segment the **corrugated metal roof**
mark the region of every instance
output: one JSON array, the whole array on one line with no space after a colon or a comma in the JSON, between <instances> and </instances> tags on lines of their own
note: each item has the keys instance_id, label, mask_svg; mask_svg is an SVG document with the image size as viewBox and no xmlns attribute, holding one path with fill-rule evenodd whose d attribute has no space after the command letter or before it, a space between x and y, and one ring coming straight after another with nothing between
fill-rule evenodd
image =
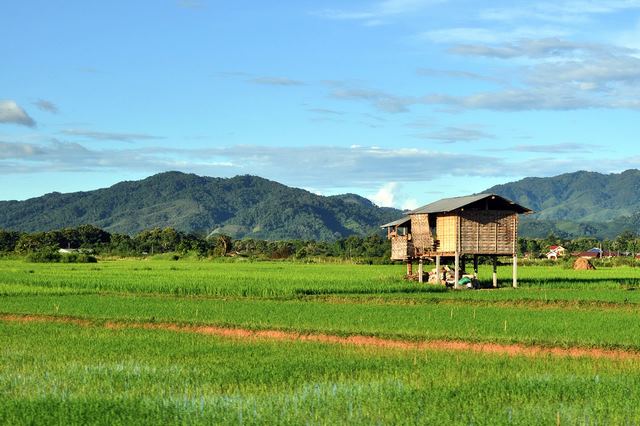
<instances>
[{"instance_id":1,"label":"corrugated metal roof","mask_svg":"<svg viewBox=\"0 0 640 426\"><path fill-rule=\"evenodd\" d=\"M490 197L499 199L512 207L514 212L521 213L531 213L533 211L497 194L486 193L474 195L457 197L442 199L408 212L408 215L414 214L425 213L433 214L438 213L450 212ZM401 225L410 220L410 216L405 216L405 217L381 226L381 228L385 228L398 225Z\"/></svg>"},{"instance_id":2,"label":"corrugated metal roof","mask_svg":"<svg viewBox=\"0 0 640 426\"><path fill-rule=\"evenodd\" d=\"M495 194L484 193L482 194L442 199L418 208L408 213L410 214L425 213L436 213L449 212L461 208L478 201L491 197L499 198L509 204L511 204L514 210L519 213L524 213L531 212L531 210L525 207L521 206L510 200Z\"/></svg>"},{"instance_id":3,"label":"corrugated metal roof","mask_svg":"<svg viewBox=\"0 0 640 426\"><path fill-rule=\"evenodd\" d=\"M421 213L435 213L452 211L472 203L484 199L492 194L481 194L477 195L447 198L442 199L418 208L410 212L410 214Z\"/></svg>"},{"instance_id":4,"label":"corrugated metal roof","mask_svg":"<svg viewBox=\"0 0 640 426\"><path fill-rule=\"evenodd\" d=\"M406 216L402 218L397 220L380 226L381 228L385 228L403 224L410 221L410 217L408 216Z\"/></svg>"}]
</instances>

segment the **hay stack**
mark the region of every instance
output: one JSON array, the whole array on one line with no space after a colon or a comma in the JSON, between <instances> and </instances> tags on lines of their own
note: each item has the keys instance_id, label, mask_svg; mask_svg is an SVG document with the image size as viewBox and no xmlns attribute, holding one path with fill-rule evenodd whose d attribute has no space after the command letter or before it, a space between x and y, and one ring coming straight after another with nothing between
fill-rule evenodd
<instances>
[{"instance_id":1,"label":"hay stack","mask_svg":"<svg viewBox=\"0 0 640 426\"><path fill-rule=\"evenodd\" d=\"M596 269L592 264L589 259L583 258L577 258L573 265L573 269L576 270L594 270Z\"/></svg>"}]
</instances>

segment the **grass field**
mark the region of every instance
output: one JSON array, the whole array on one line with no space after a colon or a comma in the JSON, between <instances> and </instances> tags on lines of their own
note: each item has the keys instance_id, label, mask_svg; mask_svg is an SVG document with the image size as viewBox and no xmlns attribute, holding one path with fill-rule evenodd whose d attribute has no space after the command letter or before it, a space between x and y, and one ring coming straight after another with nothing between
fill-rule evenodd
<instances>
[{"instance_id":1,"label":"grass field","mask_svg":"<svg viewBox=\"0 0 640 426\"><path fill-rule=\"evenodd\" d=\"M581 271L535 266L520 267L520 289L450 291L402 280L403 266L358 265L147 260L104 261L97 264L33 264L18 260L0 260L0 424L89 423L101 424L216 423L230 424L437 423L470 424L591 424L640 422L640 398L636 391L640 377L640 270L628 267ZM544 353L534 356L452 350L381 347L313 341L274 341L264 338L225 337L185 332L170 326L208 325L230 329L281 331L314 335L374 337L408 342L453 341L545 348L583 349L579 357ZM598 357L595 351L605 349L626 355L618 357ZM510 268L503 267L498 272L508 286ZM490 269L482 267L479 278L489 282Z\"/></svg>"}]
</instances>

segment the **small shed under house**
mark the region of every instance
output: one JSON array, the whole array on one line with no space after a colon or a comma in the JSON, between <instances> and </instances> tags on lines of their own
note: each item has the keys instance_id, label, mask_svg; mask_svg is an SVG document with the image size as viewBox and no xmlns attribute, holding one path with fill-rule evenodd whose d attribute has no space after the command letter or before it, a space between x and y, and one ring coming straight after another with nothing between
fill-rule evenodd
<instances>
[{"instance_id":1,"label":"small shed under house","mask_svg":"<svg viewBox=\"0 0 640 426\"><path fill-rule=\"evenodd\" d=\"M460 259L467 255L472 255L474 260L474 272L477 276L478 256L490 256L493 260L493 286L497 287L497 256L511 256L513 260L513 286L517 288L517 237L518 215L532 213L531 210L496 194L480 194L443 199L408 212L403 218L380 226L387 229L387 234L392 244L391 259L407 261L407 274L412 276L412 262L419 261L418 277L422 282L423 274L423 260L435 258L436 264L436 271L440 271L440 258L454 258L454 286L458 288ZM437 273L436 282L440 282L440 273Z\"/></svg>"}]
</instances>

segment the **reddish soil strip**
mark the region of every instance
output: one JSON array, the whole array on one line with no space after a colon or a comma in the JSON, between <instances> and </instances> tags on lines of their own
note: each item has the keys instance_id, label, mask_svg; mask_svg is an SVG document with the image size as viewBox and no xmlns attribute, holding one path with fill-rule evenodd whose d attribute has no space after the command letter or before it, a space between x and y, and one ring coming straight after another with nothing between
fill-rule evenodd
<instances>
[{"instance_id":1,"label":"reddish soil strip","mask_svg":"<svg viewBox=\"0 0 640 426\"><path fill-rule=\"evenodd\" d=\"M165 323L123 322L105 322L104 327L110 329L135 329L160 330L211 335L244 340L253 339L284 341L305 341L366 347L410 350L461 351L535 357L552 356L576 358L580 357L614 359L622 360L631 359L640 360L640 352L617 349L585 348L576 347L568 348L556 347L528 346L520 344L481 343L475 342L438 340L417 341L400 340L358 335L342 336L315 333L311 334L303 334L294 332L275 330L253 330L237 328L228 328L213 326L200 326ZM66 317L39 315L30 315L0 314L0 321L17 322L49 322L73 324L83 326L95 326L99 324L87 320Z\"/></svg>"},{"instance_id":2,"label":"reddish soil strip","mask_svg":"<svg viewBox=\"0 0 640 426\"><path fill-rule=\"evenodd\" d=\"M47 315L31 315L27 314L23 315L17 314L0 314L0 320L8 322L19 322L23 323L32 322L45 322L69 324L73 324L83 326L89 326L94 325L93 321L70 317Z\"/></svg>"}]
</instances>

